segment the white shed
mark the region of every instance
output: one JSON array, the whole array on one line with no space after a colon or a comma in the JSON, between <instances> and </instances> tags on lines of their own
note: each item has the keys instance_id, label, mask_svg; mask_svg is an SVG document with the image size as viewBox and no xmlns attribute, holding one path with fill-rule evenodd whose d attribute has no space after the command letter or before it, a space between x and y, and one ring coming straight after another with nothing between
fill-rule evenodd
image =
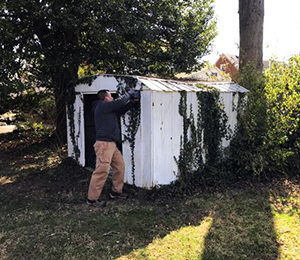
<instances>
[{"instance_id":1,"label":"white shed","mask_svg":"<svg viewBox=\"0 0 300 260\"><path fill-rule=\"evenodd\" d=\"M68 123L68 155L75 158L74 139L79 152L78 162L83 166L92 166L91 158L94 156L93 146L95 139L93 116L91 110L92 103L96 98L97 92L102 89L106 89L114 93L121 87L125 87L127 83L134 84L135 89L142 89L141 94L141 115L140 124L135 139L136 142L134 154L135 162L135 185L139 187L149 188L158 185L169 184L177 178L178 167L173 157L178 158L180 151L180 139L183 133L183 120L179 113L178 109L181 95L180 91L186 91L188 108L192 105L195 116L197 112L197 97L196 93L204 90L196 86L199 82L188 82L138 76L124 76L100 74L89 84L80 84L75 87L76 98L74 104L74 125L73 140L72 142L70 127ZM249 91L236 83L228 82L200 82L204 85L214 88L220 91L220 102L224 104L225 110L228 117L228 124L233 131L236 124L237 111L232 108L238 104L238 95L236 93ZM125 182L132 184L133 181L132 176L131 153L130 144L125 140L120 148L122 151L126 166L125 173ZM229 145L229 140L223 140L222 144L223 148ZM121 132L125 133L126 129L121 119Z\"/></svg>"}]
</instances>

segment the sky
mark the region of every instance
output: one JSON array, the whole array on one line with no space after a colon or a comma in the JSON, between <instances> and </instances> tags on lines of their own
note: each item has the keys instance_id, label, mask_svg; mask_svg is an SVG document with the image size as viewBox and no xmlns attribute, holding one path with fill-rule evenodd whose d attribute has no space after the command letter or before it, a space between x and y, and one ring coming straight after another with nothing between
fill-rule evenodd
<instances>
[{"instance_id":1,"label":"sky","mask_svg":"<svg viewBox=\"0 0 300 260\"><path fill-rule=\"evenodd\" d=\"M300 54L300 0L264 0L265 5L264 28L263 53L263 59L266 60L276 56L278 60L287 60L292 54ZM216 62L220 54L225 53L239 55L239 29L238 0L215 0L215 15L217 19L217 28L218 34L213 43L213 52L208 56L204 57L204 60L208 60L212 64Z\"/></svg>"}]
</instances>

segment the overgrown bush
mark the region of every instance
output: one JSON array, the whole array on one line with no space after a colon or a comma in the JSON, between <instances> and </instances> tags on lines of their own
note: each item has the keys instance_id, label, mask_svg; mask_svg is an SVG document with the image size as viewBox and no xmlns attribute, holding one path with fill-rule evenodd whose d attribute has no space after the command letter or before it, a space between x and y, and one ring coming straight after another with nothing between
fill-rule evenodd
<instances>
[{"instance_id":1,"label":"overgrown bush","mask_svg":"<svg viewBox=\"0 0 300 260\"><path fill-rule=\"evenodd\" d=\"M16 131L20 133L27 132L33 134L31 135L40 138L49 138L53 133L53 129L47 125L43 124L43 122L31 122L27 120L21 124L17 123L16 128L17 126Z\"/></svg>"},{"instance_id":2,"label":"overgrown bush","mask_svg":"<svg viewBox=\"0 0 300 260\"><path fill-rule=\"evenodd\" d=\"M250 177L254 175L259 176L263 173L268 166L263 156L267 153L264 144L266 136L266 99L264 94L265 80L262 73L258 73L252 66L246 66L239 76L239 84L250 91L246 97L238 97L241 98L246 98L246 100L240 100L239 102L237 124L236 130L233 138L230 144L227 165L227 170L233 179L242 179Z\"/></svg>"},{"instance_id":3,"label":"overgrown bush","mask_svg":"<svg viewBox=\"0 0 300 260\"><path fill-rule=\"evenodd\" d=\"M266 144L268 148L269 156L271 155L270 161L271 171L283 174L299 174L300 164L299 156L300 146L300 126L299 122L300 118L300 56L294 56L290 58L288 64L274 61L273 60L271 68L266 71L266 78L265 95L267 102L267 122Z\"/></svg>"},{"instance_id":4,"label":"overgrown bush","mask_svg":"<svg viewBox=\"0 0 300 260\"><path fill-rule=\"evenodd\" d=\"M249 89L250 92L247 98L247 104L242 113L239 114L237 131L234 138L231 143L228 164L229 170L239 178L257 177L262 178L270 178L280 175L288 175L299 174L300 164L299 159L300 137L299 119L300 111L300 56L293 56L286 65L286 63L276 61L272 61L272 66L263 74L258 73L250 66L246 67L242 72L239 79L239 84Z\"/></svg>"}]
</instances>

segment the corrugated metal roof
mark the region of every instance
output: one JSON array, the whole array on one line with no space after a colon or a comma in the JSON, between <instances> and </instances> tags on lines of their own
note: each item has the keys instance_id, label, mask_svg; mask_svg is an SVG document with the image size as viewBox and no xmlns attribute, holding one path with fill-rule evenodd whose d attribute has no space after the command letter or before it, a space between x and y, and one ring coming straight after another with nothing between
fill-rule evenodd
<instances>
[{"instance_id":1,"label":"corrugated metal roof","mask_svg":"<svg viewBox=\"0 0 300 260\"><path fill-rule=\"evenodd\" d=\"M205 91L205 88L201 87L202 86L212 87L217 89L221 92L249 92L247 89L233 82L216 82L200 81L181 79L164 79L151 77L127 75L101 74L98 74L98 76L93 82L91 86L86 83L77 85L75 89L79 92L86 92L88 91L93 92L97 91L102 88L112 90L118 87L118 83L119 84L123 82L126 86L126 78L132 78L136 79L136 88L140 88L142 84L144 90L161 91L171 92L182 91L192 92Z\"/></svg>"},{"instance_id":2,"label":"corrugated metal roof","mask_svg":"<svg viewBox=\"0 0 300 260\"><path fill-rule=\"evenodd\" d=\"M236 83L230 82L211 82L205 82L202 84L207 84L208 86L217 88L221 92L249 92L249 90L243 87Z\"/></svg>"},{"instance_id":3,"label":"corrugated metal roof","mask_svg":"<svg viewBox=\"0 0 300 260\"><path fill-rule=\"evenodd\" d=\"M189 91L187 92L194 91L203 91L203 88L197 86L199 85L216 88L217 89L221 92L249 92L247 89L241 86L236 83L230 82L212 82L190 81L180 81L155 78L141 77L138 76L137 79L143 83L144 85L143 89L147 89L155 91L168 91L172 92L177 91Z\"/></svg>"}]
</instances>

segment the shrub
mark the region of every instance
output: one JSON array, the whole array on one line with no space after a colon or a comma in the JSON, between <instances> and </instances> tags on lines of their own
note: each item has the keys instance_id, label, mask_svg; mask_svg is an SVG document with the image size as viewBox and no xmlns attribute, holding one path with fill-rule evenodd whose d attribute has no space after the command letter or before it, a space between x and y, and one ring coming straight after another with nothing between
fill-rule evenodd
<instances>
[{"instance_id":1,"label":"shrub","mask_svg":"<svg viewBox=\"0 0 300 260\"><path fill-rule=\"evenodd\" d=\"M264 92L265 80L262 74L257 72L252 66L247 65L239 75L239 84L251 91L247 94L247 98L246 102L240 100L238 110L238 122L235 133L228 150L227 170L230 174L232 178L242 179L256 176L260 176L268 166L267 162L263 159L265 152L264 142L266 134L266 100L264 96ZM241 99L245 97L238 97Z\"/></svg>"},{"instance_id":2,"label":"shrub","mask_svg":"<svg viewBox=\"0 0 300 260\"><path fill-rule=\"evenodd\" d=\"M249 89L250 92L247 98L247 104L244 109L239 110L244 112L239 114L237 131L231 143L228 164L228 170L235 174L238 178L259 177L269 178L280 175L289 175L299 173L300 165L299 159L300 137L299 117L300 113L300 56L293 56L287 64L276 61L272 61L272 66L263 74L258 73L250 66L246 67L242 72L239 79L239 84Z\"/></svg>"},{"instance_id":3,"label":"shrub","mask_svg":"<svg viewBox=\"0 0 300 260\"><path fill-rule=\"evenodd\" d=\"M272 163L272 171L275 171L286 174L292 174L299 173L300 165L299 160L300 138L300 126L299 122L300 110L300 56L292 56L287 64L274 61L273 60L271 68L266 71L266 78L265 95L267 102L267 126L266 145L268 146L269 154L272 155L271 161Z\"/></svg>"}]
</instances>

